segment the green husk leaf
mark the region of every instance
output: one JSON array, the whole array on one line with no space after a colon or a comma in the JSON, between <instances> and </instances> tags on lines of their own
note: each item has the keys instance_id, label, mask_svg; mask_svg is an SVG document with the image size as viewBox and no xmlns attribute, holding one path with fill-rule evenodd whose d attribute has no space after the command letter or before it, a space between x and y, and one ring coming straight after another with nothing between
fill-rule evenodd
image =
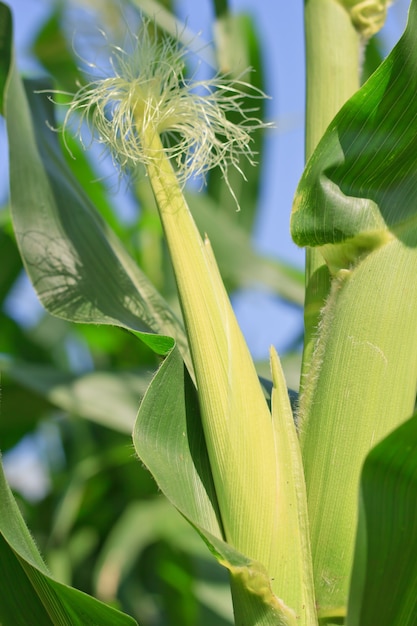
<instances>
[{"instance_id":1,"label":"green husk leaf","mask_svg":"<svg viewBox=\"0 0 417 626\"><path fill-rule=\"evenodd\" d=\"M299 625L312 626L317 623L308 521L307 501L300 446L283 371L276 351L272 347L270 356L273 386L271 399L274 436L277 457L280 461L278 491L281 504L281 518L276 540L281 546L279 578L282 596L295 609Z\"/></svg>"},{"instance_id":2,"label":"green husk leaf","mask_svg":"<svg viewBox=\"0 0 417 626\"><path fill-rule=\"evenodd\" d=\"M313 357L309 379L300 398L299 411L300 440L306 480L316 595L323 617L328 611L341 612L346 603L353 556L360 472L364 459L371 448L410 415L414 408L417 373L417 339L415 329L417 310L417 256L416 249L406 247L401 241L395 240L371 253L342 279L335 279L321 320L320 339Z\"/></svg>"},{"instance_id":3,"label":"green husk leaf","mask_svg":"<svg viewBox=\"0 0 417 626\"><path fill-rule=\"evenodd\" d=\"M417 270L417 105L414 95L417 88L417 42L415 36L417 25L417 2L413 0L405 33L392 52L372 77L346 104L331 124L307 165L297 191L292 218L292 233L298 244L319 247L333 275L331 290L321 316L317 341L300 400L300 436L306 480L316 593L320 617L328 623L345 613L354 547L354 530L357 519L357 495L362 464L370 449L411 415L414 406L417 375L417 340L415 328L417 294L415 277Z\"/></svg>"}]
</instances>

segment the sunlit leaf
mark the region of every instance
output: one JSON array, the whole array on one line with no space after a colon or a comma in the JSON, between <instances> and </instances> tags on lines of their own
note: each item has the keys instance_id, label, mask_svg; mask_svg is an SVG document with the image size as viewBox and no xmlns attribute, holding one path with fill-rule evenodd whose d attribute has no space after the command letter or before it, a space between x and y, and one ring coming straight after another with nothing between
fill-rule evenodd
<instances>
[{"instance_id":1,"label":"sunlit leaf","mask_svg":"<svg viewBox=\"0 0 417 626\"><path fill-rule=\"evenodd\" d=\"M295 197L291 224L293 239L300 245L321 246L325 257L331 255L329 262L337 268L346 267L364 254L388 241L390 233L408 245L415 245L416 234L415 201L417 182L417 112L414 95L417 88L417 75L415 71L417 56L415 33L417 22L416 3L412 2L406 31L389 56L366 83L346 104L330 125L309 162L299 184ZM325 244L341 244L331 248Z\"/></svg>"},{"instance_id":2,"label":"sunlit leaf","mask_svg":"<svg viewBox=\"0 0 417 626\"><path fill-rule=\"evenodd\" d=\"M163 492L180 511L218 537L222 537L221 522L219 518L218 506L203 433L195 388L184 370L178 351L175 347L161 366L149 387L141 404L134 429L134 444L139 457L153 474Z\"/></svg>"},{"instance_id":3,"label":"sunlit leaf","mask_svg":"<svg viewBox=\"0 0 417 626\"><path fill-rule=\"evenodd\" d=\"M142 334L140 338L158 353L165 353L172 345L172 339L161 336L166 335L176 338L190 367L187 344L181 324L175 317L164 300L142 273L101 218L80 186L70 173L61 153L56 135L47 125L55 126L52 107L46 97L33 92L47 85L30 83L26 94L14 66L10 64L5 97L6 118L10 153L11 209L17 240L25 266L43 305L53 314L74 321L120 325ZM11 37L1 42L6 53L10 55ZM33 112L29 111L28 98L31 102ZM37 119L33 125L32 113ZM152 330L162 334L151 335Z\"/></svg>"}]
</instances>

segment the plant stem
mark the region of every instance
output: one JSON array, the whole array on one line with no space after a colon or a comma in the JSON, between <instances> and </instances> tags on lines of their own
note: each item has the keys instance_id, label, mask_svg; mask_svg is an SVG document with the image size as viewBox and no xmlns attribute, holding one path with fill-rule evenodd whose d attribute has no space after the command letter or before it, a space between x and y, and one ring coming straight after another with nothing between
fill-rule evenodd
<instances>
[{"instance_id":1,"label":"plant stem","mask_svg":"<svg viewBox=\"0 0 417 626\"><path fill-rule=\"evenodd\" d=\"M306 0L305 5L306 74L307 88L306 115L306 137L305 144L306 160L310 157L331 120L350 96L359 88L361 40L360 35L352 24L349 12L336 0ZM321 254L310 247L306 252L306 285L304 314L305 336L301 388L303 388L313 351L320 312L330 290L330 276Z\"/></svg>"},{"instance_id":2,"label":"plant stem","mask_svg":"<svg viewBox=\"0 0 417 626\"><path fill-rule=\"evenodd\" d=\"M306 130L305 145L306 161L310 157L332 119L347 100L360 87L360 67L361 37L353 25L349 13L337 0L305 0L306 84ZM322 364L312 362L321 311L331 290L331 280L329 271L320 252L309 247L306 251L306 283L304 317L305 335L301 383L300 387L302 393L317 373L316 368ZM329 599L323 596L323 575L322 564L317 553L317 537L312 537L314 580L317 604L321 608ZM319 506L316 502L311 506L312 495L307 484L310 523L313 529L318 528L320 513ZM330 602L334 611L340 610L340 606L336 609L334 603ZM346 587L343 583L344 590L342 596L346 593ZM300 441L304 441L302 432ZM340 594L336 601L340 601ZM308 462L313 463L309 457Z\"/></svg>"}]
</instances>

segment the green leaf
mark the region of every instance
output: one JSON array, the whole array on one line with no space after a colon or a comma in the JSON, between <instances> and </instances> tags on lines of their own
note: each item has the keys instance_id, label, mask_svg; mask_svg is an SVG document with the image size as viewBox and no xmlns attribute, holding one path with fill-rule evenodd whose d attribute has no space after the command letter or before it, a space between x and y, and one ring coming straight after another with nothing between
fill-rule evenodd
<instances>
[{"instance_id":1,"label":"green leaf","mask_svg":"<svg viewBox=\"0 0 417 626\"><path fill-rule=\"evenodd\" d=\"M115 324L143 333L161 331L178 338L183 346L185 341L181 327L160 295L141 272L103 221L69 171L63 158L55 135L45 126L45 119L53 126L52 110L46 98L32 92L37 85L32 84L28 94L35 112L37 137L40 153L36 144L29 112L25 105L26 98L15 73L7 98L7 122L10 150L11 194L11 209L17 239L26 269L43 304L49 312L70 321ZM164 353L172 346L172 340L144 335L140 337L157 352Z\"/></svg>"},{"instance_id":2,"label":"green leaf","mask_svg":"<svg viewBox=\"0 0 417 626\"><path fill-rule=\"evenodd\" d=\"M268 572L260 564L252 561L223 541L222 526L202 428L195 389L185 369L177 348L174 348L164 361L147 391L140 407L134 430L133 441L139 457L152 473L161 489L171 502L194 527L202 537L217 560L230 571L236 622L262 626L295 625L295 614L272 593Z\"/></svg>"},{"instance_id":3,"label":"green leaf","mask_svg":"<svg viewBox=\"0 0 417 626\"><path fill-rule=\"evenodd\" d=\"M414 199L417 185L417 109L414 96L417 89L417 42L415 36L417 25L417 8L414 0L410 8L409 19L405 33L390 55L365 84L345 105L330 125L307 165L296 192L291 223L292 235L298 245L319 246L333 269L346 268L369 251L385 243L392 234L407 245L416 246L417 224ZM327 244L341 244L332 247Z\"/></svg>"},{"instance_id":4,"label":"green leaf","mask_svg":"<svg viewBox=\"0 0 417 626\"><path fill-rule=\"evenodd\" d=\"M0 48L1 52L0 57L0 113L4 115L4 92L8 78L12 56L12 18L10 10L4 3L0 2Z\"/></svg>"},{"instance_id":5,"label":"green leaf","mask_svg":"<svg viewBox=\"0 0 417 626\"><path fill-rule=\"evenodd\" d=\"M347 626L413 626L417 623L417 522L415 507L417 500L417 413L411 419L397 429L371 451L365 462L361 479L361 506L347 622Z\"/></svg>"},{"instance_id":6,"label":"green leaf","mask_svg":"<svg viewBox=\"0 0 417 626\"><path fill-rule=\"evenodd\" d=\"M6 481L0 463L0 559L2 574L0 610L0 620L3 626L26 626L31 623L40 626L85 626L90 625L127 626L137 624L134 619L73 588L64 585L54 580L50 575L25 524Z\"/></svg>"},{"instance_id":7,"label":"green leaf","mask_svg":"<svg viewBox=\"0 0 417 626\"><path fill-rule=\"evenodd\" d=\"M14 240L4 230L0 230L0 266L3 268L0 276L0 303L3 303L8 294L11 287L19 275L22 269L22 263Z\"/></svg>"},{"instance_id":8,"label":"green leaf","mask_svg":"<svg viewBox=\"0 0 417 626\"><path fill-rule=\"evenodd\" d=\"M54 127L53 110L48 98L33 92L48 86L40 83L29 83L27 95L15 67L10 67L8 79L4 93L10 156L11 211L18 244L27 271L42 303L52 314L77 322L116 324L140 333L140 338L157 353L164 354L173 346L172 336L176 339L191 370L188 346L182 326L161 296L143 274L105 223L71 174L62 156L56 135L47 125ZM10 53L10 34L0 52ZM168 336L151 335L152 330ZM32 107L32 118L28 100Z\"/></svg>"},{"instance_id":9,"label":"green leaf","mask_svg":"<svg viewBox=\"0 0 417 626\"><path fill-rule=\"evenodd\" d=\"M196 524L200 525L217 537L222 537L221 521L202 428L195 388L186 373L177 348L174 348L162 364L150 385L142 401L135 424L133 436L134 445L139 457L155 478L162 491L175 506Z\"/></svg>"},{"instance_id":10,"label":"green leaf","mask_svg":"<svg viewBox=\"0 0 417 626\"><path fill-rule=\"evenodd\" d=\"M276 531L276 540L281 546L279 561L280 565L279 578L282 591L281 597L285 598L287 603L295 609L298 624L309 626L317 624L311 552L308 528L308 514L306 493L300 446L282 367L276 351L271 347L270 358L273 385L271 397L271 409L277 458L279 458L281 471L279 473L278 492L280 496L280 526Z\"/></svg>"}]
</instances>

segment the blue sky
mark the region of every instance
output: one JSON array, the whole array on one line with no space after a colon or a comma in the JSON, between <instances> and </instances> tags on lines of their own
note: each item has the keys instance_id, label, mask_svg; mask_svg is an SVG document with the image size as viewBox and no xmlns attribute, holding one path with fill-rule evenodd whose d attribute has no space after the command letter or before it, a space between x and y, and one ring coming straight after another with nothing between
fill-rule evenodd
<instances>
[{"instance_id":1,"label":"blue sky","mask_svg":"<svg viewBox=\"0 0 417 626\"><path fill-rule=\"evenodd\" d=\"M263 182L255 240L256 247L265 253L276 256L302 267L305 253L292 243L289 232L289 219L293 194L303 168L303 145L304 77L303 0L230 0L229 4L234 11L245 11L252 16L263 46L263 57L265 65L266 90L271 99L268 104L268 117L277 127L268 133L266 149L262 157ZM251 291L234 295L233 304L252 352L256 358L266 358L271 342L279 348L285 347L301 326L301 315L295 313L293 308L287 307L270 294L255 288ZM18 65L24 73L38 71L27 53L30 42L52 4L52 0L9 0L14 14ZM181 17L187 17L188 26L195 32L201 32L203 39L210 41L212 37L211 27L212 23L211 0L176 0L176 6ZM398 0L390 10L388 23L384 30L384 39L388 51L403 31L408 0ZM7 156L2 134L0 138L0 172L6 173ZM19 293L13 306L28 309L29 292L25 292L24 301L19 303ZM7 192L6 176L0 177L0 197L4 198Z\"/></svg>"}]
</instances>

